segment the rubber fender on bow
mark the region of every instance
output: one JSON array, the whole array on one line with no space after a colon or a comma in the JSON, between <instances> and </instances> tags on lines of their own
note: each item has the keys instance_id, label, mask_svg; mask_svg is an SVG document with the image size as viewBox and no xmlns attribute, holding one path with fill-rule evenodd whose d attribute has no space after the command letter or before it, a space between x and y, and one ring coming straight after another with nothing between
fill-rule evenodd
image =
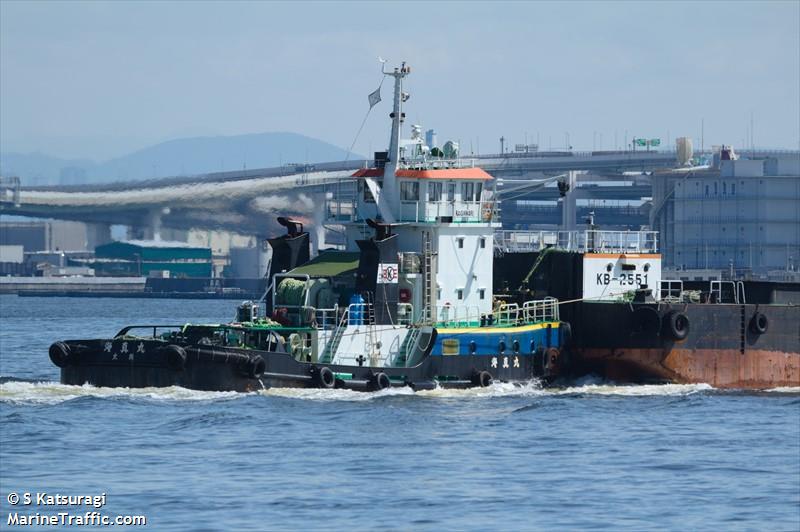
<instances>
[{"instance_id":1,"label":"rubber fender on bow","mask_svg":"<svg viewBox=\"0 0 800 532\"><path fill-rule=\"evenodd\" d=\"M168 367L172 370L177 372L182 371L185 367L187 358L185 350L181 347L176 345L168 345L164 350Z\"/></svg>"},{"instance_id":2,"label":"rubber fender on bow","mask_svg":"<svg viewBox=\"0 0 800 532\"><path fill-rule=\"evenodd\" d=\"M749 328L752 333L757 334L763 334L767 332L769 325L769 321L766 315L761 312L756 312L751 319L749 324Z\"/></svg>"},{"instance_id":3,"label":"rubber fender on bow","mask_svg":"<svg viewBox=\"0 0 800 532\"><path fill-rule=\"evenodd\" d=\"M248 375L250 378L257 379L261 378L264 374L266 370L266 362L262 356L258 355L250 359L248 363Z\"/></svg>"},{"instance_id":4,"label":"rubber fender on bow","mask_svg":"<svg viewBox=\"0 0 800 532\"><path fill-rule=\"evenodd\" d=\"M533 356L533 371L534 375L539 376L543 375L546 363L546 349L542 346L538 346L532 354Z\"/></svg>"},{"instance_id":5,"label":"rubber fender on bow","mask_svg":"<svg viewBox=\"0 0 800 532\"><path fill-rule=\"evenodd\" d=\"M569 345L572 339L572 332L571 323L564 322L559 325L559 329L561 337L561 345L565 346Z\"/></svg>"},{"instance_id":6,"label":"rubber fender on bow","mask_svg":"<svg viewBox=\"0 0 800 532\"><path fill-rule=\"evenodd\" d=\"M373 376L370 383L372 389L378 391L392 387L390 379L386 373L380 372Z\"/></svg>"},{"instance_id":7,"label":"rubber fender on bow","mask_svg":"<svg viewBox=\"0 0 800 532\"><path fill-rule=\"evenodd\" d=\"M486 387L490 386L493 382L493 378L491 374L487 371L481 371L476 373L473 379L473 383L477 386L482 387Z\"/></svg>"},{"instance_id":8,"label":"rubber fender on bow","mask_svg":"<svg viewBox=\"0 0 800 532\"><path fill-rule=\"evenodd\" d=\"M672 311L665 316L665 327L668 334L673 338L677 340L682 340L686 338L689 332L690 324L688 317L684 313L677 311Z\"/></svg>"},{"instance_id":9,"label":"rubber fender on bow","mask_svg":"<svg viewBox=\"0 0 800 532\"><path fill-rule=\"evenodd\" d=\"M49 356L52 362L58 367L63 368L69 365L74 357L69 346L65 343L60 341L52 344L49 349Z\"/></svg>"},{"instance_id":10,"label":"rubber fender on bow","mask_svg":"<svg viewBox=\"0 0 800 532\"><path fill-rule=\"evenodd\" d=\"M322 388L330 389L335 387L335 383L336 381L335 376L331 369L327 367L321 367L317 373L316 378L318 385Z\"/></svg>"},{"instance_id":11,"label":"rubber fender on bow","mask_svg":"<svg viewBox=\"0 0 800 532\"><path fill-rule=\"evenodd\" d=\"M554 347L549 347L551 348L547 348L544 354L544 364L547 369L551 370L557 366L560 355L560 350Z\"/></svg>"},{"instance_id":12,"label":"rubber fender on bow","mask_svg":"<svg viewBox=\"0 0 800 532\"><path fill-rule=\"evenodd\" d=\"M661 317L656 309L650 306L637 306L631 316L631 333L650 335L657 335L661 326Z\"/></svg>"}]
</instances>

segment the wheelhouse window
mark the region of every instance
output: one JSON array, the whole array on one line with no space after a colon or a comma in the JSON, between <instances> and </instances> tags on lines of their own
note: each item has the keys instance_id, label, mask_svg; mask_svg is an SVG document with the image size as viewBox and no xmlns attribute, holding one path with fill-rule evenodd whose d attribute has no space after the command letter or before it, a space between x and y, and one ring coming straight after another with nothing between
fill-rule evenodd
<instances>
[{"instance_id":1,"label":"wheelhouse window","mask_svg":"<svg viewBox=\"0 0 800 532\"><path fill-rule=\"evenodd\" d=\"M400 185L401 201L413 201L415 202L419 200L419 181L403 181Z\"/></svg>"},{"instance_id":2,"label":"wheelhouse window","mask_svg":"<svg viewBox=\"0 0 800 532\"><path fill-rule=\"evenodd\" d=\"M463 300L464 292L464 290L460 288L458 289L457 290L457 299L459 300Z\"/></svg>"},{"instance_id":3,"label":"wheelhouse window","mask_svg":"<svg viewBox=\"0 0 800 532\"><path fill-rule=\"evenodd\" d=\"M447 185L447 197L444 199L451 201L455 201L456 197L455 190L456 192L456 184L453 182L448 182Z\"/></svg>"},{"instance_id":4,"label":"wheelhouse window","mask_svg":"<svg viewBox=\"0 0 800 532\"><path fill-rule=\"evenodd\" d=\"M462 202L473 202L480 201L481 194L482 190L482 183L476 182L466 182L462 184Z\"/></svg>"},{"instance_id":5,"label":"wheelhouse window","mask_svg":"<svg viewBox=\"0 0 800 532\"><path fill-rule=\"evenodd\" d=\"M442 200L443 187L441 182L432 181L428 183L428 201L433 202L438 202Z\"/></svg>"}]
</instances>

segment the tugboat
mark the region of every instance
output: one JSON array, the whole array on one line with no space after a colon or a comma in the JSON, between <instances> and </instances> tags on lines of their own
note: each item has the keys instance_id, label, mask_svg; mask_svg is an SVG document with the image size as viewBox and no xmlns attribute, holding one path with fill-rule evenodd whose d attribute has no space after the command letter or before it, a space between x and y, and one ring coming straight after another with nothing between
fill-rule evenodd
<instances>
[{"instance_id":1,"label":"tugboat","mask_svg":"<svg viewBox=\"0 0 800 532\"><path fill-rule=\"evenodd\" d=\"M514 382L555 378L563 371L562 348L569 340L569 327L559 319L559 301L552 297L507 302L493 297L494 233L501 227L491 175L458 157L457 146L451 141L440 150L424 145L419 126L413 126L411 140L399 137L405 116L401 106L409 98L402 85L411 68L405 64L383 74L395 79L389 151L375 154L375 167L361 169L326 193L324 223L340 227L345 249L324 251L309 261L309 236L298 221L280 218L289 234L270 240L274 255L263 317L259 303L246 302L238 308L236 320L228 324L127 326L111 339L57 341L50 348L50 359L61 368L62 384L134 387L160 387L176 385L201 390L251 391L267 387L306 387L380 390L395 386L418 388L489 386L494 380Z\"/></svg>"}]
</instances>

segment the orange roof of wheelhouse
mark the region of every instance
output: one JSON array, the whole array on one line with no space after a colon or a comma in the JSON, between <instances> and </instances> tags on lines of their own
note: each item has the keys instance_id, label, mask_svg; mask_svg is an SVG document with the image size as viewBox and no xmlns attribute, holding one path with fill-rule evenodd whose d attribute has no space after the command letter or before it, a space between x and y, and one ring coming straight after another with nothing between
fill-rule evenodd
<instances>
[{"instance_id":1,"label":"orange roof of wheelhouse","mask_svg":"<svg viewBox=\"0 0 800 532\"><path fill-rule=\"evenodd\" d=\"M481 180L490 180L494 178L482 169L477 167L470 167L466 168L442 169L425 169L421 170L403 169L396 170L396 176L402 178L435 179L458 179ZM379 177L383 176L383 169L370 168L357 170L352 177Z\"/></svg>"}]
</instances>

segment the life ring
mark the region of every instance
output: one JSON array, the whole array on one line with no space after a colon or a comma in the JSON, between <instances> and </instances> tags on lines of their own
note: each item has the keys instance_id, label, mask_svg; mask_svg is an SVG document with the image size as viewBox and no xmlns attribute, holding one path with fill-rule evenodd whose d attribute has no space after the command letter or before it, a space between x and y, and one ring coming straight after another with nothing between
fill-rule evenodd
<instances>
[{"instance_id":1,"label":"life ring","mask_svg":"<svg viewBox=\"0 0 800 532\"><path fill-rule=\"evenodd\" d=\"M756 312L751 319L749 324L749 328L752 333L757 334L763 334L767 332L769 325L769 321L766 315L760 312Z\"/></svg>"},{"instance_id":2,"label":"life ring","mask_svg":"<svg viewBox=\"0 0 800 532\"><path fill-rule=\"evenodd\" d=\"M72 361L73 356L69 346L65 343L60 341L52 344L49 349L49 356L52 362L58 367L63 368L69 365Z\"/></svg>"},{"instance_id":3,"label":"life ring","mask_svg":"<svg viewBox=\"0 0 800 532\"><path fill-rule=\"evenodd\" d=\"M487 203L485 202L482 206L482 215L483 221L491 221L492 217L492 208L491 203Z\"/></svg>"},{"instance_id":4,"label":"life ring","mask_svg":"<svg viewBox=\"0 0 800 532\"><path fill-rule=\"evenodd\" d=\"M167 365L171 370L179 372L185 368L187 357L185 351L182 347L175 345L170 345L164 348Z\"/></svg>"},{"instance_id":5,"label":"life ring","mask_svg":"<svg viewBox=\"0 0 800 532\"><path fill-rule=\"evenodd\" d=\"M323 367L318 370L317 376L317 381L321 388L330 389L334 388L336 381L335 376L331 369L327 367Z\"/></svg>"},{"instance_id":6,"label":"life ring","mask_svg":"<svg viewBox=\"0 0 800 532\"><path fill-rule=\"evenodd\" d=\"M386 373L380 372L372 376L371 383L371 389L378 391L383 390L391 387L391 383L390 379Z\"/></svg>"},{"instance_id":7,"label":"life ring","mask_svg":"<svg viewBox=\"0 0 800 532\"><path fill-rule=\"evenodd\" d=\"M261 378L264 374L266 370L266 362L262 356L258 355L250 359L248 363L248 375L250 378L257 379Z\"/></svg>"},{"instance_id":8,"label":"life ring","mask_svg":"<svg viewBox=\"0 0 800 532\"><path fill-rule=\"evenodd\" d=\"M473 378L473 382L476 386L481 387L486 387L490 386L493 382L493 378L491 374L487 371L479 371Z\"/></svg>"},{"instance_id":9,"label":"life ring","mask_svg":"<svg viewBox=\"0 0 800 532\"><path fill-rule=\"evenodd\" d=\"M686 338L689 332L690 324L688 317L684 313L677 311L671 311L665 318L666 329L670 336L677 340L682 340Z\"/></svg>"}]
</instances>

